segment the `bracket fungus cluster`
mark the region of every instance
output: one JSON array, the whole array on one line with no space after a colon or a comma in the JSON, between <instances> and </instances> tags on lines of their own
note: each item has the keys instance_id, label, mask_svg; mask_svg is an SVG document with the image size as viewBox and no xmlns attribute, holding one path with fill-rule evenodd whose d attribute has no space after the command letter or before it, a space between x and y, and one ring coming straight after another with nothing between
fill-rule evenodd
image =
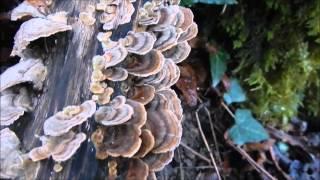
<instances>
[{"instance_id":1,"label":"bracket fungus cluster","mask_svg":"<svg viewBox=\"0 0 320 180\"><path fill-rule=\"evenodd\" d=\"M1 148L1 152L8 156L1 156L1 163L5 163L4 170L1 166L1 177L13 178L18 174L26 171L25 162L36 164L41 160L51 158L58 163L66 161L74 155L81 144L87 138L86 134L79 131L79 126L93 116L98 125L96 130L90 136L96 150L96 159L112 158L109 162L109 176L115 178L117 174L117 162L123 160L128 161L129 165L126 171L126 179L156 179L155 172L161 170L172 161L175 150L180 143L182 132L182 110L181 103L175 91L170 88L179 80L180 72L177 64L186 59L192 49L187 42L197 35L197 26L193 21L193 15L191 10L179 6L179 1L173 0L158 0L148 1L138 10L133 30L129 31L125 37L111 40L111 30L131 21L131 17L135 10L133 4L134 0L102 0L95 6L88 6L86 12L79 13L79 20L86 25L93 25L95 21L95 10L101 11L99 20L107 32L98 32L97 37L104 52L92 58L92 69L90 88L93 98L77 106L69 106L45 120L43 127L44 135L40 137L41 145L24 154L19 149L19 141L10 129L2 129L0 138L10 136L6 141L9 145ZM27 111L32 110L32 102L25 88L17 84L33 82L34 88L40 89L47 74L47 69L39 58L26 58L26 50L31 42L37 39L50 36L56 33L71 30L72 26L67 24L66 12L59 12L47 15L26 1L13 11L12 20L16 20L26 16L34 17L22 24L15 36L14 46L11 55L21 57L20 62L4 71L1 75L1 111L5 112L1 117L1 125L10 125ZM12 160L9 153L16 153ZM20 163L12 169L11 164Z\"/></svg>"},{"instance_id":2,"label":"bracket fungus cluster","mask_svg":"<svg viewBox=\"0 0 320 180\"><path fill-rule=\"evenodd\" d=\"M5 128L0 131L0 139L1 143L0 150L0 178L9 179L21 178L28 179L34 179L36 173L39 168L39 163L35 163L31 161L28 157L28 155L22 152L20 148L20 141L14 132L12 131L8 128Z\"/></svg>"},{"instance_id":3,"label":"bracket fungus cluster","mask_svg":"<svg viewBox=\"0 0 320 180\"><path fill-rule=\"evenodd\" d=\"M65 107L62 111L58 112L52 116L45 120L43 128L44 130L44 136L41 136L40 139L42 143L42 146L32 149L28 154L30 158L34 161L39 161L50 157L51 156L54 161L58 162L62 162L70 159L80 146L82 142L86 140L86 134L80 132L76 132L75 127L83 123L95 113L96 109L96 103L90 100L86 101L79 106L69 106Z\"/></svg>"},{"instance_id":4,"label":"bracket fungus cluster","mask_svg":"<svg viewBox=\"0 0 320 180\"><path fill-rule=\"evenodd\" d=\"M117 158L129 160L129 164L126 179L155 179L154 172L162 169L172 160L175 148L179 145L182 134L182 110L181 103L175 91L170 88L176 83L180 75L180 71L177 64L186 59L192 49L187 42L197 35L197 26L193 21L193 15L191 10L178 6L178 1L171 1L167 2L155 0L147 2L139 9L136 21L137 27L128 32L126 36L117 40L110 40L112 32L101 32L96 36L103 48L103 54L94 56L92 62L93 70L90 89L93 94L92 99L100 105L95 114L95 120L99 125L91 137L96 150L96 159ZM117 88L117 96L112 95L114 90L110 85L113 80L120 85L120 96ZM96 6L100 10L104 10L105 16L107 7L101 2ZM108 31L113 28L103 28ZM119 6L115 5L114 10Z\"/></svg>"}]
</instances>

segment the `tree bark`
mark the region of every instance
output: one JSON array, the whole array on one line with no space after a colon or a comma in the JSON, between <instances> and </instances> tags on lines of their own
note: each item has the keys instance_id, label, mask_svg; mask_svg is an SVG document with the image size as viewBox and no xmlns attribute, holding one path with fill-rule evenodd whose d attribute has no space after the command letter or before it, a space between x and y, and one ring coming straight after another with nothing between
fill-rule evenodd
<instances>
[{"instance_id":1,"label":"tree bark","mask_svg":"<svg viewBox=\"0 0 320 180\"><path fill-rule=\"evenodd\" d=\"M94 5L98 2L95 0L55 0L51 6L52 12L64 11L68 12L69 17L68 21L73 27L72 31L56 35L55 43L54 47L49 49L45 56L44 62L48 69L48 75L45 82L43 92L39 93L35 103L35 110L19 121L24 121L15 125L14 130L22 141L22 145L27 152L33 148L41 145L40 140L33 135L43 135L43 125L45 120L68 105L79 105L84 101L91 98L89 87L92 68L92 57L97 54L102 54L102 49L96 37L101 25L98 20L98 16L96 16L97 22L92 26L85 26L76 20L80 12L85 10L88 5ZM63 169L60 173L53 172L54 163L52 159L43 160L40 165L40 169L37 175L37 179L56 179L60 180L69 179L83 179L87 180L94 179L105 179L107 170L103 162L96 160L94 145L89 141L90 136L95 129L95 121L91 118L79 128L80 131L86 133L88 140L82 143L81 147L71 159L62 163ZM132 22L118 27L113 33L111 38L115 40L125 36L128 30L132 29ZM134 4L135 8L142 3L138 0ZM131 22L135 19L136 13L135 11ZM115 94L119 93L115 87ZM44 44L43 51L46 49Z\"/></svg>"}]
</instances>

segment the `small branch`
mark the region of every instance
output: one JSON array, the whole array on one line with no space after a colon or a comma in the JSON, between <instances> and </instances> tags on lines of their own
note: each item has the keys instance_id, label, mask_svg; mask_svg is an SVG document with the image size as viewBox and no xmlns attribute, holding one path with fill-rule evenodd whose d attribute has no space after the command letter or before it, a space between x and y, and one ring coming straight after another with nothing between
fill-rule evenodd
<instances>
[{"instance_id":1,"label":"small branch","mask_svg":"<svg viewBox=\"0 0 320 180\"><path fill-rule=\"evenodd\" d=\"M235 118L235 115L234 114L224 102L221 102L221 104L230 115L234 118Z\"/></svg>"},{"instance_id":2,"label":"small branch","mask_svg":"<svg viewBox=\"0 0 320 180\"><path fill-rule=\"evenodd\" d=\"M226 133L225 135L225 139L228 144L232 147L246 159L249 163L250 165L251 163L252 167L254 167L256 171L263 174L267 177L272 180L276 180L276 178L275 178L267 171L260 165L255 162L248 153L239 147L235 145L229 140L228 139Z\"/></svg>"},{"instance_id":3,"label":"small branch","mask_svg":"<svg viewBox=\"0 0 320 180\"><path fill-rule=\"evenodd\" d=\"M182 166L183 168L182 164L180 152L179 148L178 147L177 151L179 159L179 163L180 173L180 180L184 180L184 172Z\"/></svg>"},{"instance_id":4,"label":"small branch","mask_svg":"<svg viewBox=\"0 0 320 180\"><path fill-rule=\"evenodd\" d=\"M198 112L201 107L197 109L195 114L196 116L196 118L199 130L203 140L208 151L213 165L214 165L217 175L219 180L221 180L221 178L220 173L214 158L208 143L205 136L203 131L201 125L199 117Z\"/></svg>"},{"instance_id":5,"label":"small branch","mask_svg":"<svg viewBox=\"0 0 320 180\"><path fill-rule=\"evenodd\" d=\"M209 122L212 135L214 142L215 149L216 153L215 153L219 163L220 164L222 163L221 156L219 150L216 136L213 124L212 119L210 112L207 107L204 106L204 110L205 110L209 119Z\"/></svg>"},{"instance_id":6,"label":"small branch","mask_svg":"<svg viewBox=\"0 0 320 180\"><path fill-rule=\"evenodd\" d=\"M211 160L206 157L203 155L199 153L184 143L182 141L180 144L181 146L189 151L203 160L209 163L210 164L211 164Z\"/></svg>"}]
</instances>

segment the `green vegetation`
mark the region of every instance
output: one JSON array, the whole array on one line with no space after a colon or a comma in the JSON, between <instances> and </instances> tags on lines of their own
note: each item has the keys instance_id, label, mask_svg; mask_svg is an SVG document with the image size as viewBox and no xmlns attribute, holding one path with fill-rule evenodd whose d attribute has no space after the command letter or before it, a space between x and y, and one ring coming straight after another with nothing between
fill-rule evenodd
<instances>
[{"instance_id":1,"label":"green vegetation","mask_svg":"<svg viewBox=\"0 0 320 180\"><path fill-rule=\"evenodd\" d=\"M316 116L320 116L320 1L316 0L264 0L260 1L246 0L239 0L237 5L228 6L226 11L222 15L216 16L214 26L222 32L224 41L229 41L230 47L224 47L231 55L231 59L230 63L232 68L227 70L234 76L238 78L246 93L248 100L244 103L244 107L251 109L256 116L265 122L280 125L286 125L289 120L300 112L309 115ZM212 33L209 38L217 38L216 34Z\"/></svg>"}]
</instances>

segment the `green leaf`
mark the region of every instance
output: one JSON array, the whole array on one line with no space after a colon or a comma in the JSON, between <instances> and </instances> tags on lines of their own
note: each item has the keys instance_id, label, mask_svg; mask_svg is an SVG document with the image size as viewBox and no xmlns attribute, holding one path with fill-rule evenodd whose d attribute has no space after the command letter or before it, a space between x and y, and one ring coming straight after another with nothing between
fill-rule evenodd
<instances>
[{"instance_id":1,"label":"green leaf","mask_svg":"<svg viewBox=\"0 0 320 180\"><path fill-rule=\"evenodd\" d=\"M230 5L233 4L237 4L237 1L235 0L193 0L194 3L200 3L211 4L222 5L226 4Z\"/></svg>"},{"instance_id":2,"label":"green leaf","mask_svg":"<svg viewBox=\"0 0 320 180\"><path fill-rule=\"evenodd\" d=\"M227 59L228 61L230 57L229 54L226 53L222 51L218 51L218 52L214 54L210 54L210 68L212 80L212 86L215 87L218 85L222 78L227 68L226 63Z\"/></svg>"},{"instance_id":3,"label":"green leaf","mask_svg":"<svg viewBox=\"0 0 320 180\"><path fill-rule=\"evenodd\" d=\"M225 93L224 93L223 97L225 101L228 105L234 102L242 102L246 100L246 96L237 79L231 79L230 83L230 87L228 91Z\"/></svg>"},{"instance_id":4,"label":"green leaf","mask_svg":"<svg viewBox=\"0 0 320 180\"><path fill-rule=\"evenodd\" d=\"M258 142L269 139L269 136L267 132L264 128L252 115L251 111L247 109L237 109L235 115L235 125L228 130L228 134L231 139L234 143L238 145L242 145L246 143L251 143Z\"/></svg>"}]
</instances>

